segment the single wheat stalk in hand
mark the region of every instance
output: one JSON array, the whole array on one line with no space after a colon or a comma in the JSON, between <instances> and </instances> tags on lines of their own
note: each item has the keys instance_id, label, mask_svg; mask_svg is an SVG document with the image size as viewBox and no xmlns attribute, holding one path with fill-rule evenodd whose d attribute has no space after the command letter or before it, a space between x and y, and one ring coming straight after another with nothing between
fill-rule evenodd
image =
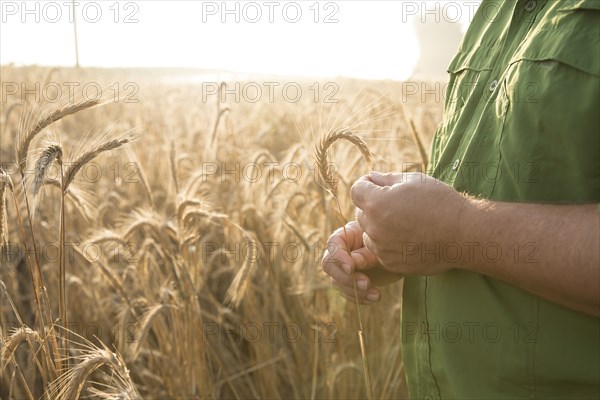
<instances>
[{"instance_id":1,"label":"single wheat stalk in hand","mask_svg":"<svg viewBox=\"0 0 600 400\"><path fill-rule=\"evenodd\" d=\"M324 185L325 189L331 193L336 201L339 214L343 216L337 192L337 183L334 170L331 164L328 160L327 151L337 140L345 140L351 143L359 150L371 170L374 166L374 156L364 141L359 137L347 130L338 130L336 131L331 131L323 137L320 143L315 149L315 156L319 173ZM362 320L355 276L352 275L359 325L359 329L358 333L364 370L368 400L373 400L373 392L370 372L367 355L366 342ZM347 233L344 225L344 234L347 242Z\"/></svg>"}]
</instances>

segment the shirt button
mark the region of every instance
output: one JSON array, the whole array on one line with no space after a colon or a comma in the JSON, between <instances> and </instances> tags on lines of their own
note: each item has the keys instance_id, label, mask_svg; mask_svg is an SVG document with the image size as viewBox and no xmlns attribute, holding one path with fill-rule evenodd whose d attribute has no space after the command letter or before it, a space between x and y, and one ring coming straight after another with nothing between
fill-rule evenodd
<instances>
[{"instance_id":1,"label":"shirt button","mask_svg":"<svg viewBox=\"0 0 600 400\"><path fill-rule=\"evenodd\" d=\"M525 10L526 12L530 12L534 10L535 9L537 4L536 0L529 0L525 6Z\"/></svg>"},{"instance_id":2,"label":"shirt button","mask_svg":"<svg viewBox=\"0 0 600 400\"><path fill-rule=\"evenodd\" d=\"M498 85L498 80L495 80L491 82L489 88L490 92L494 92L496 89Z\"/></svg>"},{"instance_id":3,"label":"shirt button","mask_svg":"<svg viewBox=\"0 0 600 400\"><path fill-rule=\"evenodd\" d=\"M452 170L456 171L458 168L460 164L460 159L458 159L453 163Z\"/></svg>"}]
</instances>

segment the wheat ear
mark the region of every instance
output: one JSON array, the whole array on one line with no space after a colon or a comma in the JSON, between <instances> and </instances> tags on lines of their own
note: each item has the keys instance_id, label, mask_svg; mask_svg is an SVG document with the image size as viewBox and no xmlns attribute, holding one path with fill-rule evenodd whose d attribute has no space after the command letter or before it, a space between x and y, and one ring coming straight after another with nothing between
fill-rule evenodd
<instances>
[{"instance_id":1,"label":"wheat ear","mask_svg":"<svg viewBox=\"0 0 600 400\"><path fill-rule=\"evenodd\" d=\"M344 140L350 142L358 149L369 166L370 170L374 168L374 155L370 150L365 142L358 136L347 130L338 130L336 131L331 131L323 137L320 143L315 149L315 156L318 168L319 174L322 179L326 189L337 199L337 182L334 170L328 159L327 151L337 140Z\"/></svg>"},{"instance_id":2,"label":"wheat ear","mask_svg":"<svg viewBox=\"0 0 600 400\"><path fill-rule=\"evenodd\" d=\"M17 161L22 174L24 173L28 150L33 139L45 128L55 122L67 116L100 104L100 99L92 99L77 103L68 105L48 113L36 122L31 130L25 135L21 139L17 147Z\"/></svg>"},{"instance_id":3,"label":"wheat ear","mask_svg":"<svg viewBox=\"0 0 600 400\"><path fill-rule=\"evenodd\" d=\"M19 346L21 344L26 341L32 345L34 343L38 343L43 352L44 344L44 340L40 336L38 332L33 330L28 327L23 325L15 330L8 337L5 344L0 352L0 359L4 363L0 371L3 372L13 354Z\"/></svg>"},{"instance_id":4,"label":"wheat ear","mask_svg":"<svg viewBox=\"0 0 600 400\"><path fill-rule=\"evenodd\" d=\"M315 150L315 154L318 170L326 189L332 194L336 201L339 213L344 219L337 193L337 185L334 170L328 160L327 151L337 140L344 140L349 142L359 149L363 157L372 170L374 166L374 156L364 141L359 137L347 130L339 130L335 131L331 131L323 137L320 143ZM358 292L356 284L356 279L353 273L352 277L359 324L359 329L358 333L365 378L368 399L373 400L373 394L371 377L367 354L366 342L360 309L360 304L358 298ZM344 225L344 235L347 235L346 230Z\"/></svg>"},{"instance_id":5,"label":"wheat ear","mask_svg":"<svg viewBox=\"0 0 600 400\"><path fill-rule=\"evenodd\" d=\"M62 159L62 147L58 144L51 144L44 150L35 165L34 185L32 190L34 197L38 192L43 183L44 183L47 171L54 161L58 161Z\"/></svg>"},{"instance_id":6,"label":"wheat ear","mask_svg":"<svg viewBox=\"0 0 600 400\"><path fill-rule=\"evenodd\" d=\"M137 399L141 398L137 392L129 376L129 372L122 357L118 354L110 351L104 346L103 348L94 348L90 345L88 350L82 355L76 357L79 362L57 380L54 387L47 394L49 398L71 400L75 400L79 399L84 388L93 372L102 367L106 367L110 369L111 382L119 392L118 394L111 394L93 391L102 395L95 398L128 399Z\"/></svg>"},{"instance_id":7,"label":"wheat ear","mask_svg":"<svg viewBox=\"0 0 600 400\"><path fill-rule=\"evenodd\" d=\"M222 107L221 104L222 93L226 88L226 83L222 82L219 87L216 108L216 114L211 135L211 146L214 145L217 136L217 132L220 120L225 113L231 110L227 107Z\"/></svg>"},{"instance_id":8,"label":"wheat ear","mask_svg":"<svg viewBox=\"0 0 600 400\"><path fill-rule=\"evenodd\" d=\"M132 137L124 137L105 141L93 146L90 150L83 153L66 168L63 180L62 190L65 192L73 181L78 172L88 163L97 157L102 153L119 148L132 141Z\"/></svg>"}]
</instances>

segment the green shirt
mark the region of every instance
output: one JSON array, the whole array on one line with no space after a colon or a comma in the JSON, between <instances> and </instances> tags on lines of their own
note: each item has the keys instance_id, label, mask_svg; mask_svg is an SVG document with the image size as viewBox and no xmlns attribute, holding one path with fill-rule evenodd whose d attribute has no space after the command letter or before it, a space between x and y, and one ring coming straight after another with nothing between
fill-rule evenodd
<instances>
[{"instance_id":1,"label":"green shirt","mask_svg":"<svg viewBox=\"0 0 600 400\"><path fill-rule=\"evenodd\" d=\"M459 191L497 201L561 203L595 203L600 201L600 1L521 0L517 1L483 0L455 57L449 65L450 80L446 91L444 117L434 137L430 174L450 184ZM600 398L600 320L549 302L504 282L460 269L454 269L442 274L428 277L406 277L404 285L402 329L403 355L411 399L461 399ZM499 250L535 261L535 244L518 243L514 248ZM495 243L471 243L476 252L486 250L493 261L497 250Z\"/></svg>"}]
</instances>

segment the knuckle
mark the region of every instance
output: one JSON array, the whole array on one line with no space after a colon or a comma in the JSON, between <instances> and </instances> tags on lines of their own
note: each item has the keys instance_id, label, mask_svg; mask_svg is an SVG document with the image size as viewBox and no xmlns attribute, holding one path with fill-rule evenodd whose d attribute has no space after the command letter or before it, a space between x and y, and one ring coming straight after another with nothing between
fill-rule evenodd
<instances>
[{"instance_id":1,"label":"knuckle","mask_svg":"<svg viewBox=\"0 0 600 400\"><path fill-rule=\"evenodd\" d=\"M370 196L366 198L363 204L363 210L365 214L367 214L372 215L376 210L375 203L371 196Z\"/></svg>"},{"instance_id":2,"label":"knuckle","mask_svg":"<svg viewBox=\"0 0 600 400\"><path fill-rule=\"evenodd\" d=\"M326 261L322 263L322 269L327 275L331 275L332 267L332 262L330 261Z\"/></svg>"},{"instance_id":3,"label":"knuckle","mask_svg":"<svg viewBox=\"0 0 600 400\"><path fill-rule=\"evenodd\" d=\"M358 221L354 220L349 222L346 224L346 230L352 232L361 230L360 229L360 225Z\"/></svg>"},{"instance_id":4,"label":"knuckle","mask_svg":"<svg viewBox=\"0 0 600 400\"><path fill-rule=\"evenodd\" d=\"M361 180L359 179L352 184L350 191L351 196L352 200L356 198L360 189Z\"/></svg>"}]
</instances>

